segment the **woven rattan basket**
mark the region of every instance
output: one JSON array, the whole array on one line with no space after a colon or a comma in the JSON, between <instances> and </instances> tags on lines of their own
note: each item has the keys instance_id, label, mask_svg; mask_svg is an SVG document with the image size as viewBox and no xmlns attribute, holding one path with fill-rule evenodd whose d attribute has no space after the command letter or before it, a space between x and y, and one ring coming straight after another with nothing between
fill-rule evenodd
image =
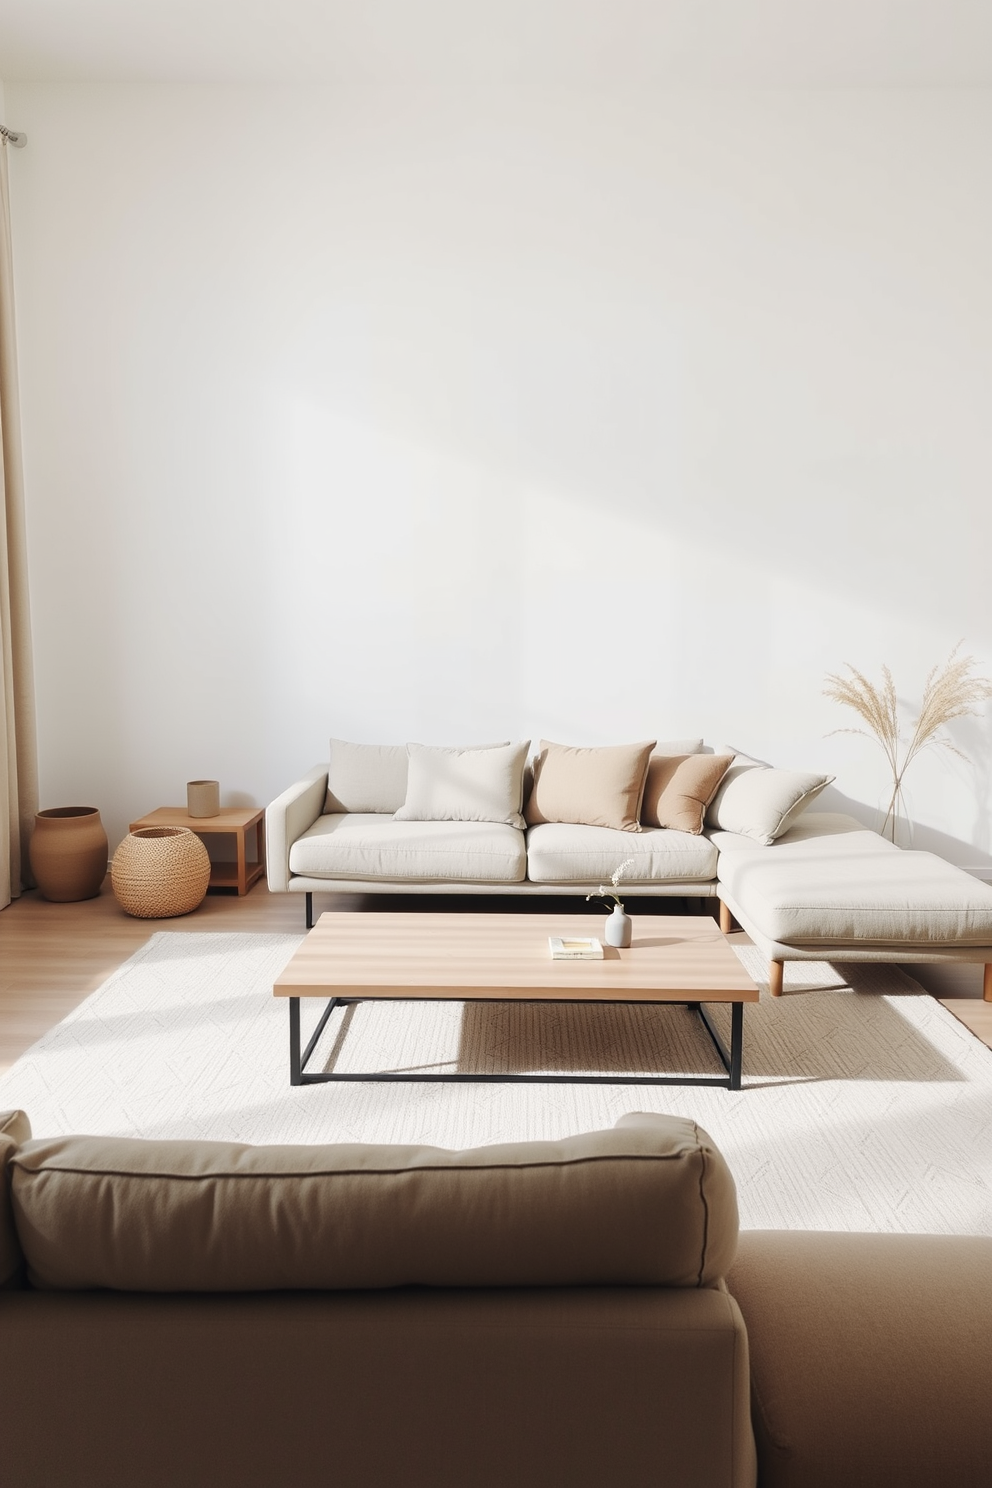
<instances>
[{"instance_id":1,"label":"woven rattan basket","mask_svg":"<svg viewBox=\"0 0 992 1488\"><path fill-rule=\"evenodd\" d=\"M112 886L118 902L127 913L137 917L154 918L181 916L197 908L205 897L210 875L210 860L206 849L199 837L189 829L177 827L155 827L135 830L125 837L115 852L111 867Z\"/></svg>"}]
</instances>

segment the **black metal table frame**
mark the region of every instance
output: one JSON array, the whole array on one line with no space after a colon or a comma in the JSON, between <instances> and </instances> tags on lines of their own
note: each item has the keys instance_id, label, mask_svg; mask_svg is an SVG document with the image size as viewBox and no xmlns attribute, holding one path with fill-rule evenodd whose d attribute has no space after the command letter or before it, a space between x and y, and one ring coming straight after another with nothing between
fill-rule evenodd
<instances>
[{"instance_id":1,"label":"black metal table frame","mask_svg":"<svg viewBox=\"0 0 992 1488\"><path fill-rule=\"evenodd\" d=\"M684 1004L667 1000L646 1003L651 1006L684 1006L698 1013L725 1070L725 1076L529 1074L374 1072L308 1072L306 1068L334 1008L364 1001L436 1001L440 999L405 997L401 998L331 997L305 1049L301 1049L300 996L289 996L290 1037L290 1083L294 1086L347 1081L378 1082L589 1084L691 1085L741 1089L744 1003L740 1001L731 1002L731 1046L728 1052L704 1005L698 1001L688 1001ZM617 999L582 999L580 1004L617 1005ZM495 998L460 998L456 1000L476 1002L505 1002L509 999ZM512 1001L546 1002L570 1000L533 998ZM632 1006L645 1005L646 1000L638 999Z\"/></svg>"}]
</instances>

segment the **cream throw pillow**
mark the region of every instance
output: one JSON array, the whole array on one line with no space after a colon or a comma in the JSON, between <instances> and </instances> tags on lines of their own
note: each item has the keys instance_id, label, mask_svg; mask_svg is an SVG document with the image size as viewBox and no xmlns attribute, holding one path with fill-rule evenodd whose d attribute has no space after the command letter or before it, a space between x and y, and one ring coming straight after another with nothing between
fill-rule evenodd
<instances>
[{"instance_id":1,"label":"cream throw pillow","mask_svg":"<svg viewBox=\"0 0 992 1488\"><path fill-rule=\"evenodd\" d=\"M554 822L598 826L635 832L640 830L640 808L648 762L655 741L628 745L588 748L564 746L542 740L534 765L534 784L524 812L529 825Z\"/></svg>"},{"instance_id":2,"label":"cream throw pillow","mask_svg":"<svg viewBox=\"0 0 992 1488\"><path fill-rule=\"evenodd\" d=\"M328 787L324 810L329 813L394 813L403 803L406 795L408 762L406 745L378 745L358 744L332 738L330 744Z\"/></svg>"},{"instance_id":3,"label":"cream throw pillow","mask_svg":"<svg viewBox=\"0 0 992 1488\"><path fill-rule=\"evenodd\" d=\"M745 836L768 846L788 830L801 814L835 777L818 774L756 766L736 772L731 768L726 784L720 788L707 815L707 823L722 830Z\"/></svg>"},{"instance_id":4,"label":"cream throw pillow","mask_svg":"<svg viewBox=\"0 0 992 1488\"><path fill-rule=\"evenodd\" d=\"M733 755L712 755L695 754L687 756L654 756L649 760L640 819L646 826L671 829L695 835L701 835L705 810L733 759Z\"/></svg>"},{"instance_id":5,"label":"cream throw pillow","mask_svg":"<svg viewBox=\"0 0 992 1488\"><path fill-rule=\"evenodd\" d=\"M479 821L503 823L522 829L525 824L521 813L524 771L530 744L530 740L520 743L487 748L450 748L409 744L406 802L394 813L396 821Z\"/></svg>"}]
</instances>

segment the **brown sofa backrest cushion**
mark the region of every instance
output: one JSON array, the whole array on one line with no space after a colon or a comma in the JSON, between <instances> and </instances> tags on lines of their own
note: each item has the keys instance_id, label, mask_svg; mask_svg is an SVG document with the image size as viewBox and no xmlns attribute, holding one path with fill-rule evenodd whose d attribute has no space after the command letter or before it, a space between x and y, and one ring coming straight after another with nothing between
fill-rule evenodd
<instances>
[{"instance_id":1,"label":"brown sofa backrest cushion","mask_svg":"<svg viewBox=\"0 0 992 1488\"><path fill-rule=\"evenodd\" d=\"M28 1119L22 1110L0 1111L0 1289L16 1286L22 1277L24 1266L24 1259L14 1223L11 1200L11 1160L20 1143L30 1139L31 1133Z\"/></svg>"},{"instance_id":2,"label":"brown sofa backrest cushion","mask_svg":"<svg viewBox=\"0 0 992 1488\"><path fill-rule=\"evenodd\" d=\"M734 1257L738 1224L735 1187L726 1164L705 1132L687 1119L647 1115L622 1118L616 1128L555 1141L508 1144L458 1152L432 1148L364 1145L255 1147L217 1142L151 1141L88 1137L29 1142L13 1158L11 1188L16 1225L33 1285L53 1289L109 1288L144 1291L235 1291L433 1286L718 1285Z\"/></svg>"}]
</instances>

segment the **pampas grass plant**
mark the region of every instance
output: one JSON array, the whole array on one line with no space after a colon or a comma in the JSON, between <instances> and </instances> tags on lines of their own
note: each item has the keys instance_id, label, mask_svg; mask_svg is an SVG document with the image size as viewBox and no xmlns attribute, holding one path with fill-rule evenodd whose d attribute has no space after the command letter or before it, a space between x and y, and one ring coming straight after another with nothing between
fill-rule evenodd
<instances>
[{"instance_id":1,"label":"pampas grass plant","mask_svg":"<svg viewBox=\"0 0 992 1488\"><path fill-rule=\"evenodd\" d=\"M954 719L979 713L979 705L992 697L992 679L972 673L976 663L972 656L959 656L960 642L943 667L933 666L925 680L920 711L908 740L900 730L897 694L889 667L882 666L882 683L876 686L862 673L846 662L847 675L827 674L824 695L857 712L867 727L836 730L832 733L852 733L875 739L883 749L892 775L892 789L881 833L894 841L905 773L919 753L929 747L943 747L963 759L967 757L942 730Z\"/></svg>"}]
</instances>

